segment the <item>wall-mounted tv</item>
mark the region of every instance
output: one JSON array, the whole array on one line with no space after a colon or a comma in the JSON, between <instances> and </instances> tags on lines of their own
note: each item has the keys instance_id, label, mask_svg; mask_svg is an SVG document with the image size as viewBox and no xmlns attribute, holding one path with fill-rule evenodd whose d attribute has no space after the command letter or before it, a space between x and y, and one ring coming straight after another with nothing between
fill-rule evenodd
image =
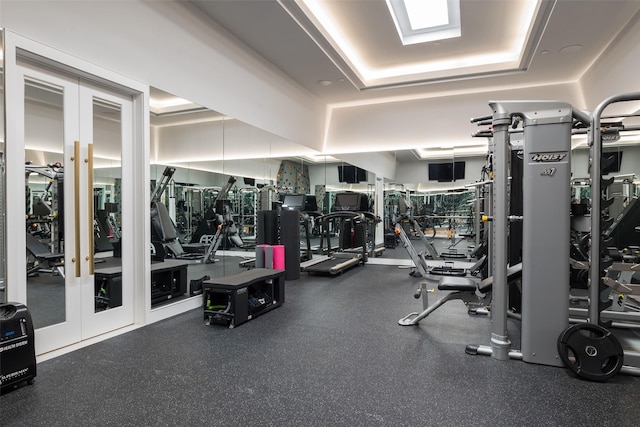
<instances>
[{"instance_id":1,"label":"wall-mounted tv","mask_svg":"<svg viewBox=\"0 0 640 427\"><path fill-rule=\"evenodd\" d=\"M339 165L338 168L338 172L339 182L350 183L359 183L367 180L367 171L352 165Z\"/></svg>"},{"instance_id":2,"label":"wall-mounted tv","mask_svg":"<svg viewBox=\"0 0 640 427\"><path fill-rule=\"evenodd\" d=\"M429 163L428 168L428 179L431 181L448 182L465 179L465 161L457 161L455 162Z\"/></svg>"}]
</instances>

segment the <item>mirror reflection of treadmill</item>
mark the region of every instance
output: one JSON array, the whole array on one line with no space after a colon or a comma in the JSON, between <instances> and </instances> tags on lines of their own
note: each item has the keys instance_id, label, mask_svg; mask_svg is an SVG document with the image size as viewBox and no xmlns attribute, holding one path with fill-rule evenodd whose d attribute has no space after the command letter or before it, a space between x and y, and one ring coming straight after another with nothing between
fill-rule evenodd
<instances>
[{"instance_id":1,"label":"mirror reflection of treadmill","mask_svg":"<svg viewBox=\"0 0 640 427\"><path fill-rule=\"evenodd\" d=\"M342 229L345 221L354 221L357 227L367 222L366 221L362 212L366 212L368 208L368 199L367 194L351 192L337 193L334 208L334 212L316 218L321 224L323 232L323 238L326 238L327 248L327 255L312 259L301 264L302 271L306 271L310 274L314 273L335 275L340 274L350 268L366 262L366 243L361 246L362 251L344 252L340 251L332 252L331 247L330 233L328 225L330 220L337 219L341 221L340 229Z\"/></svg>"}]
</instances>

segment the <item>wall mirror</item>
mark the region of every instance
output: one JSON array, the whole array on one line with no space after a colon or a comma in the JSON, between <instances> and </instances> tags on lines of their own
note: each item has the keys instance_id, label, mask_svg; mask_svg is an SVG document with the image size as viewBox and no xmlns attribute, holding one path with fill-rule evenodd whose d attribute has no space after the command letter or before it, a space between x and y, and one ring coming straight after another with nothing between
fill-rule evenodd
<instances>
[{"instance_id":1,"label":"wall mirror","mask_svg":"<svg viewBox=\"0 0 640 427\"><path fill-rule=\"evenodd\" d=\"M285 194L300 194L324 197L325 179L325 159L312 150L298 145L235 119L207 109L157 89L152 89L150 94L151 126L151 175L152 273L152 306L158 306L197 294L199 283L203 277L227 276L243 270L253 262L257 237L258 211L281 209ZM176 262L186 264L186 285L173 290L153 270ZM304 238L301 246L307 247Z\"/></svg>"},{"instance_id":2,"label":"wall mirror","mask_svg":"<svg viewBox=\"0 0 640 427\"><path fill-rule=\"evenodd\" d=\"M4 74L4 65L3 67L4 51L3 34L4 30L0 27L0 212L4 212L5 198L5 194L4 190L5 182L4 164L5 160L5 125L4 120L5 115ZM6 302L5 290L6 284L5 262L6 262L5 252L6 246L6 240L5 235L6 223L4 219L4 214L0 222L0 255L0 303Z\"/></svg>"}]
</instances>

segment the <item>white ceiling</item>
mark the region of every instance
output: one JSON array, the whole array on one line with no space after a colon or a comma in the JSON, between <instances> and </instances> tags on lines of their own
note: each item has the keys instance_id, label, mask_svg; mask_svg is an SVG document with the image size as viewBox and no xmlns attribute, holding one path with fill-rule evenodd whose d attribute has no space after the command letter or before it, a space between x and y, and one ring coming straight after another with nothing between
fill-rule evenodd
<instances>
[{"instance_id":1,"label":"white ceiling","mask_svg":"<svg viewBox=\"0 0 640 427\"><path fill-rule=\"evenodd\" d=\"M192 1L192 3L265 60L312 93L328 103L359 101L373 98L430 92L464 93L470 88L520 87L577 81L640 10L640 1L596 0L549 0L534 2L536 7L518 64L510 62L473 67L451 66L447 70L407 75L390 81L363 82L334 44L306 13L303 2L290 0ZM522 11L529 2L524 0L461 0L462 37L458 38L407 46L402 45L384 0L338 0L319 2L366 62L377 68L445 61L449 64L465 64L464 59L470 55L487 57L509 47L522 24ZM320 85L319 81L332 81L331 86Z\"/></svg>"},{"instance_id":2,"label":"white ceiling","mask_svg":"<svg viewBox=\"0 0 640 427\"><path fill-rule=\"evenodd\" d=\"M384 0L222 0L206 1L191 0L192 4L229 33L268 66L283 74L328 105L355 103L360 106L386 98L410 96L449 96L543 86L576 82L630 25L634 25L640 15L640 0L461 0L461 37L413 45L403 46ZM430 70L378 79L367 78L311 12L308 6L314 2L320 5L342 35L370 70L416 65L427 66ZM183 110L197 111L198 105L188 104L177 106L152 106L153 124L160 126L191 119L179 116ZM418 158L412 150L392 151L398 163L414 161ZM499 52L511 50L518 47L517 58L497 62L493 60ZM447 114L466 118L470 112L448 109ZM471 66L467 62L468 57L485 58L484 62ZM194 112L200 120L217 113ZM170 95L152 91L152 99Z\"/></svg>"}]
</instances>

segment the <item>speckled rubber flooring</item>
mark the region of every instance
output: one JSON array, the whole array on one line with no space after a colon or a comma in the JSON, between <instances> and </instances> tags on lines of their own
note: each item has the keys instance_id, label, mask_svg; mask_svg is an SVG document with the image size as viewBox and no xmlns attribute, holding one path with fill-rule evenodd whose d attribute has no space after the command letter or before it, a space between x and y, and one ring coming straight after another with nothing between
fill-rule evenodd
<instances>
[{"instance_id":1,"label":"speckled rubber flooring","mask_svg":"<svg viewBox=\"0 0 640 427\"><path fill-rule=\"evenodd\" d=\"M412 296L420 280L407 275L407 270L391 266L368 265L354 268L337 277L307 276L286 283L286 304L234 329L204 325L202 311L195 310L38 364L36 383L5 393L0 398L0 425L7 426L369 426L637 426L640 419L638 396L640 378L620 375L605 383L593 383L575 377L568 370L464 354L466 343L489 344L490 319L469 316L461 301L451 301L416 326L400 327L397 321L411 311L421 311L421 302ZM517 321L509 321L517 349Z\"/></svg>"}]
</instances>

